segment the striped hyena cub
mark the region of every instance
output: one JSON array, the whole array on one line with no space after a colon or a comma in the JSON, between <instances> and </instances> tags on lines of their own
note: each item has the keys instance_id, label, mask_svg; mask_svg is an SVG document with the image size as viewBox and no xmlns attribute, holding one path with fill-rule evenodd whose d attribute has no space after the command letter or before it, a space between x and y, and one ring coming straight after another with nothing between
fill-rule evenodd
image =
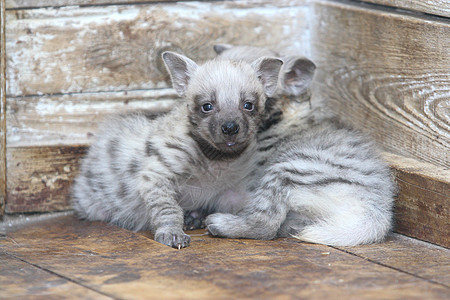
<instances>
[{"instance_id":1,"label":"striped hyena cub","mask_svg":"<svg viewBox=\"0 0 450 300\"><path fill-rule=\"evenodd\" d=\"M208 231L214 235L235 238L249 238L268 239L278 236L293 236L305 241L334 245L353 245L381 241L389 231L392 225L392 208L395 189L388 166L384 163L375 149L375 145L360 132L340 122L335 118L328 118L307 105L303 105L297 99L308 95L309 86L316 66L305 58L296 56L282 57L284 62L280 74L280 80L277 93L266 102L270 104L284 101L283 105L276 105L270 108L271 113L264 126L260 127L257 138L258 146L254 154L258 167L251 175L247 189L248 200L244 208L236 214L219 213L210 215L206 220ZM220 54L219 58L226 60L243 61L256 59L260 55L275 54L269 50L244 46L230 47L216 46L215 50Z\"/></svg>"},{"instance_id":2,"label":"striped hyena cub","mask_svg":"<svg viewBox=\"0 0 450 300\"><path fill-rule=\"evenodd\" d=\"M166 51L162 57L171 76L174 89L186 100L177 102L177 107L165 115L157 117L137 112L115 116L104 123L97 137L81 164L81 170L73 185L73 205L79 216L86 219L107 221L132 230L151 230L155 232L155 240L166 245L179 248L188 246L191 238L183 232L183 212L189 210L206 209L218 212L235 213L241 209L247 188L246 180L255 168L254 154L257 148L256 134L261 125L267 96L273 95L277 86L278 74L283 61L277 58L263 57L251 63L220 60L209 61L201 65L184 56Z\"/></svg>"}]
</instances>

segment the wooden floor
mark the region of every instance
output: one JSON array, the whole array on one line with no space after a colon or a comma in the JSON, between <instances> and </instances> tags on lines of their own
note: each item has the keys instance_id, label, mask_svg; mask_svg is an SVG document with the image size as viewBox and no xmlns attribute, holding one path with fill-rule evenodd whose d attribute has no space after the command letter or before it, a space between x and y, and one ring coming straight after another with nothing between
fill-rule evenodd
<instances>
[{"instance_id":1,"label":"wooden floor","mask_svg":"<svg viewBox=\"0 0 450 300\"><path fill-rule=\"evenodd\" d=\"M80 221L70 215L60 215L50 218L11 224L5 221L0 243L0 299L59 299L63 298L90 299L236 299L243 298L276 299L450 299L450 250L395 234L382 244L356 247L331 247L305 243L289 238L265 241L221 239L202 235L203 231L193 232L191 247L178 251L155 242L145 234L139 234L105 224Z\"/></svg>"}]
</instances>

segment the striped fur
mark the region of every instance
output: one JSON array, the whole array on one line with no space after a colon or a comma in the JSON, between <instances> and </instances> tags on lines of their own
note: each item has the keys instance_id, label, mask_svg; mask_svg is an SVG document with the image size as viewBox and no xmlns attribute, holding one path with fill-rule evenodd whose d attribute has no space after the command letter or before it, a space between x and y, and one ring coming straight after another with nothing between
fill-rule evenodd
<instances>
[{"instance_id":1,"label":"striped fur","mask_svg":"<svg viewBox=\"0 0 450 300\"><path fill-rule=\"evenodd\" d=\"M374 146L364 135L332 119L326 119L308 102L310 95L308 88L315 68L303 58L294 57L286 58L279 77L280 61L272 58L259 58L250 65L250 60L231 58L214 60L199 66L188 58L170 52L164 58L176 91L186 99L166 115L157 117L141 112L115 116L105 122L82 164L80 173L73 186L73 205L79 216L86 219L107 221L132 230L153 230L157 241L173 247L186 247L191 239L183 231L183 219L210 213L206 220L209 232L214 235L235 238L271 239L277 236L294 236L305 241L335 245L353 245L381 241L391 227L394 188L388 167L379 157ZM231 121L239 125L239 133L225 136L220 126ZM201 111L204 104L211 104L215 108L210 112ZM252 111L243 109L245 102L252 102ZM234 49L227 47L222 54Z\"/></svg>"},{"instance_id":2,"label":"striped fur","mask_svg":"<svg viewBox=\"0 0 450 300\"><path fill-rule=\"evenodd\" d=\"M291 101L287 101L271 114L277 116L277 121L269 126L263 126L258 136L257 157L257 171L252 173L252 177L247 188L249 192L247 205L236 214L212 214L207 218L206 223L210 232L220 237L270 239L276 236L293 236L305 241L333 245L355 245L381 241L391 229L393 200L395 189L389 169L379 156L372 142L361 133L332 119L318 118L310 107ZM291 72L288 64L284 64L281 73L277 99L307 93L307 86L300 86L301 90L296 91L285 84L286 73ZM222 51L220 56L225 59L238 60L247 47L228 47ZM301 62L296 74L301 74L302 68L309 67ZM299 82L305 82L311 82L302 78ZM307 72L312 77L311 68Z\"/></svg>"},{"instance_id":3,"label":"striped fur","mask_svg":"<svg viewBox=\"0 0 450 300\"><path fill-rule=\"evenodd\" d=\"M110 222L132 230L151 230L155 232L155 241L174 247L186 247L191 240L183 231L184 210L207 209L212 211L237 212L244 204L242 195L246 195L246 179L255 167L252 157L256 147L256 136L264 115L266 95L272 95L276 88L278 75L282 62L275 58L262 58L250 64L243 62L209 61L200 66L186 57L166 51L162 56L170 73L175 90L186 99L170 112L157 118L141 111L112 117L102 125L95 141L82 162L80 173L73 184L73 207L81 218ZM211 105L211 110L204 104Z\"/></svg>"}]
</instances>

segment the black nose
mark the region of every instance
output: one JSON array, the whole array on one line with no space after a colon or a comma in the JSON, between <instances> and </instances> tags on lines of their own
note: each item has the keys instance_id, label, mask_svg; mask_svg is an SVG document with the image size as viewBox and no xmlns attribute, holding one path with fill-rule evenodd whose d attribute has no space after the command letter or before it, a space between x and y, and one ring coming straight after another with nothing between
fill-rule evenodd
<instances>
[{"instance_id":1,"label":"black nose","mask_svg":"<svg viewBox=\"0 0 450 300\"><path fill-rule=\"evenodd\" d=\"M221 127L222 131L225 135L234 135L238 133L239 131L239 126L236 122L232 121L224 123Z\"/></svg>"}]
</instances>

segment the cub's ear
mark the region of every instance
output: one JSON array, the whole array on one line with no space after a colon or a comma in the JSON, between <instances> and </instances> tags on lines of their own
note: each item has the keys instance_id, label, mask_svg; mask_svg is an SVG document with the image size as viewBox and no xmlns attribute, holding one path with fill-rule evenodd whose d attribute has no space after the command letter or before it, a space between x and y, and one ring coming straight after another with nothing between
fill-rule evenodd
<instances>
[{"instance_id":1,"label":"cub's ear","mask_svg":"<svg viewBox=\"0 0 450 300\"><path fill-rule=\"evenodd\" d=\"M167 51L162 53L162 57L164 61L171 78L173 87L180 96L184 95L187 89L190 79L195 72L198 66L195 62L188 58L182 55L172 52Z\"/></svg>"},{"instance_id":2,"label":"cub's ear","mask_svg":"<svg viewBox=\"0 0 450 300\"><path fill-rule=\"evenodd\" d=\"M232 48L234 46L227 44L217 44L213 46L214 51L219 55L223 52Z\"/></svg>"},{"instance_id":3,"label":"cub's ear","mask_svg":"<svg viewBox=\"0 0 450 300\"><path fill-rule=\"evenodd\" d=\"M297 56L289 56L283 57L284 65L281 74L280 73L283 92L293 96L297 96L303 94L307 90L311 83L313 78L316 67L314 63L308 59L303 57Z\"/></svg>"},{"instance_id":4,"label":"cub's ear","mask_svg":"<svg viewBox=\"0 0 450 300\"><path fill-rule=\"evenodd\" d=\"M261 81L264 87L265 94L269 97L273 96L276 92L277 88L278 79L281 67L283 65L283 61L281 59L270 57L261 57L255 61L251 64L255 71L258 77Z\"/></svg>"}]
</instances>

